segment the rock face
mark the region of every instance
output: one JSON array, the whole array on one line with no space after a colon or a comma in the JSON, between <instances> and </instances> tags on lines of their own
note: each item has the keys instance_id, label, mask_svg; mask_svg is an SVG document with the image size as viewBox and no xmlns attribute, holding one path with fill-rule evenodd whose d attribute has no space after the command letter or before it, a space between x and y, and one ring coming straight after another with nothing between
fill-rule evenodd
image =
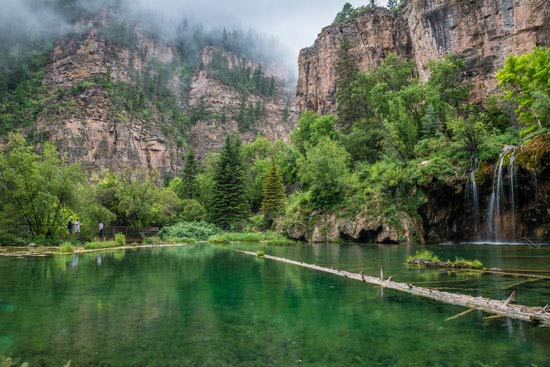
<instances>
[{"instance_id":1,"label":"rock face","mask_svg":"<svg viewBox=\"0 0 550 367\"><path fill-rule=\"evenodd\" d=\"M400 213L398 222L389 221L381 215L374 216L366 211L353 216L343 213L330 214L314 213L310 215L304 214L289 220L288 218L280 218L276 224L277 231L286 235L290 238L297 240L319 243L345 241L350 242L395 244L402 243L413 244L417 240L424 243L421 229L414 219L405 213Z\"/></svg>"},{"instance_id":2,"label":"rock face","mask_svg":"<svg viewBox=\"0 0 550 367\"><path fill-rule=\"evenodd\" d=\"M465 78L474 85L480 99L494 92L496 85L494 74L503 64L506 57L511 54L522 54L533 50L536 45L546 44L550 39L550 3L546 0L481 0L473 1L451 0L410 0L398 14L394 15L385 9L367 10L356 18L343 24L334 24L323 29L312 47L302 50L299 59L299 75L296 104L299 112L310 110L321 113L333 113L335 109L335 96L338 75L336 69L343 40L347 39L351 46L349 53L356 61L358 68L362 71L367 71L378 65L388 53L396 53L401 56L415 60L419 76L424 82L429 76L428 64L432 60L438 60L450 53L464 58L466 65Z\"/></svg>"},{"instance_id":3,"label":"rock face","mask_svg":"<svg viewBox=\"0 0 550 367\"><path fill-rule=\"evenodd\" d=\"M296 116L293 103L287 95L280 93L272 97L263 96L259 94L245 93L216 79L208 70L214 54L225 59L230 70L243 67L252 70L258 68L259 64L239 57L231 53L208 47L203 50L202 61L204 68L192 78L189 96L189 107L203 110L203 117L190 125L186 132L189 142L194 148L198 157L203 157L209 152L218 150L224 143L225 136L229 133L240 133L244 142L249 142L254 140L258 134L272 140L288 140L293 127ZM256 109L257 105L263 110L250 127L238 122L241 111L245 118L251 108ZM267 69L266 76L278 79L280 75L275 71L271 72Z\"/></svg>"},{"instance_id":4,"label":"rock face","mask_svg":"<svg viewBox=\"0 0 550 367\"><path fill-rule=\"evenodd\" d=\"M76 29L87 28L83 32L66 38L56 44L47 65L43 83L50 93L48 109L39 116L36 129L38 134L53 142L62 153L66 154L70 161L79 162L90 171L100 171L107 168L117 170L125 168L152 170L163 172L172 171L178 168L178 149L161 131L160 115L156 113L147 120L117 106L104 88L93 81L103 78L107 78L114 82L134 83L144 70L145 66L154 60L166 65L174 61L174 52L169 46L157 44L138 31L137 35L140 52L134 52L128 48L113 44L97 29L98 23L78 24ZM177 78L172 84L179 85Z\"/></svg>"},{"instance_id":5,"label":"rock face","mask_svg":"<svg viewBox=\"0 0 550 367\"><path fill-rule=\"evenodd\" d=\"M288 139L295 119L292 103L282 90L273 97L248 94L244 100L240 91L213 78L208 71L208 66L216 50L208 47L203 50L202 65L193 72L189 86L182 81L177 50L165 42L140 29L138 25L128 25L109 14L102 13L94 20L76 23L73 32L56 42L45 67L44 86L48 89L47 109L38 117L35 134L41 141L50 140L72 161L79 162L92 173L108 169L142 169L168 175L181 169L183 152L191 146L201 157L220 148L227 133L240 133L244 141L251 141L260 134L271 140ZM147 112L135 111L135 102L127 100L133 88L152 80L169 94L181 116L190 116L194 110L203 109L201 117L191 122L174 118L173 111L163 110L153 103L149 103ZM236 120L243 103L247 106L261 106L263 113L244 129ZM231 68L244 65L253 69L259 65L236 55L222 53ZM265 67L265 74L273 70L274 80L278 83L277 67ZM124 86L123 92L112 87Z\"/></svg>"},{"instance_id":6,"label":"rock face","mask_svg":"<svg viewBox=\"0 0 550 367\"><path fill-rule=\"evenodd\" d=\"M349 55L355 60L359 70L365 71L378 67L387 55L391 53L396 53L404 57L411 57L412 47L407 24L403 19L394 17L386 8L378 8L373 10L369 10L357 17L354 21L343 24L333 24L323 29L312 47L301 50L298 61L299 75L297 89L296 105L298 112L309 110L324 114L334 112L336 100L337 66L342 54L342 48L346 40L349 45Z\"/></svg>"}]
</instances>

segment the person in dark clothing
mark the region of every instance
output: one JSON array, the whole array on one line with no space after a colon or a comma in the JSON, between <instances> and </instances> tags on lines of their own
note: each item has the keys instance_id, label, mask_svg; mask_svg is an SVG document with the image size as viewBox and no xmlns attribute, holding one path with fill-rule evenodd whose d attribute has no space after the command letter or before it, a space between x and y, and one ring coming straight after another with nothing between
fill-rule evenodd
<instances>
[{"instance_id":1,"label":"person in dark clothing","mask_svg":"<svg viewBox=\"0 0 550 367\"><path fill-rule=\"evenodd\" d=\"M72 235L73 231L73 224L72 219L70 219L67 225L67 230L68 228L69 235Z\"/></svg>"},{"instance_id":2,"label":"person in dark clothing","mask_svg":"<svg viewBox=\"0 0 550 367\"><path fill-rule=\"evenodd\" d=\"M104 224L101 220L98 226L99 232L99 238L102 240L104 237Z\"/></svg>"}]
</instances>

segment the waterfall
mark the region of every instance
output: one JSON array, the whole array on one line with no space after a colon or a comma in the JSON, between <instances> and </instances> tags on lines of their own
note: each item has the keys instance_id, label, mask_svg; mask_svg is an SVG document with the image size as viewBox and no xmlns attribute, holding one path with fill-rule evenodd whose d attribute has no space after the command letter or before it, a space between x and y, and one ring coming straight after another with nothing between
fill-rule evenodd
<instances>
[{"instance_id":1,"label":"waterfall","mask_svg":"<svg viewBox=\"0 0 550 367\"><path fill-rule=\"evenodd\" d=\"M511 209L512 215L512 240L515 241L516 239L515 216L515 189L516 185L515 179L516 181L514 162L515 164L515 148L511 154L509 166L510 186Z\"/></svg>"},{"instance_id":2,"label":"waterfall","mask_svg":"<svg viewBox=\"0 0 550 367\"><path fill-rule=\"evenodd\" d=\"M472 225L473 232L477 238L479 231L479 194L478 187L476 181L476 174L478 170L478 161L476 158L473 168L470 173L470 181L467 185L465 194L466 196L466 202L471 214L470 221L470 225Z\"/></svg>"},{"instance_id":3,"label":"waterfall","mask_svg":"<svg viewBox=\"0 0 550 367\"><path fill-rule=\"evenodd\" d=\"M486 223L486 227L484 237L484 241L495 242L500 242L504 240L516 240L515 215L515 193L516 187L515 162L515 147L506 146L500 156L494 172L492 190L487 208ZM502 229L504 206L508 199L512 215L512 234L506 239ZM505 198L504 182L504 167L505 159L510 152L510 157L508 169L509 180L509 197Z\"/></svg>"}]
</instances>

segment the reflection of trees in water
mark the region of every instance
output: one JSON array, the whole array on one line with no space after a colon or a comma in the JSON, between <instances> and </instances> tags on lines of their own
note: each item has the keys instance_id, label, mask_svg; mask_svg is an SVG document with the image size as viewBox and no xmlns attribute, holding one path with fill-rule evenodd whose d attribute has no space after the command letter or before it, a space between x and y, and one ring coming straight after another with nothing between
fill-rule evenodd
<instances>
[{"instance_id":1,"label":"reflection of trees in water","mask_svg":"<svg viewBox=\"0 0 550 367\"><path fill-rule=\"evenodd\" d=\"M9 354L20 356L34 365L63 365L69 358L79 365L98 365L101 361L111 365L295 365L299 359L306 365L394 365L414 359L420 365L458 365L464 361L478 360L486 364L507 365L509 355L520 356L519 364L527 360L541 365L548 339L533 340L534 330L527 329L520 340L511 340L505 328L496 323L484 325L480 332L478 320L474 315L448 324L442 321L456 312L455 308L387 291L381 300L379 288L353 281L258 258L250 258L216 246L196 245L186 247L120 252L108 251L78 255L78 266L73 266L74 255L45 259L27 259L10 263L8 268L0 267L0 273L10 288L0 288L0 297L16 306L8 321L0 312L0 323L15 337ZM329 245L298 248L265 248L270 252L293 253L296 258L309 262L320 260L349 267L366 266L382 261L379 256L391 257L397 265L402 261L394 249L345 245L334 251ZM426 281L445 280L434 272L426 272ZM454 353L447 353L449 345L455 346ZM509 353L500 353L504 345Z\"/></svg>"}]
</instances>

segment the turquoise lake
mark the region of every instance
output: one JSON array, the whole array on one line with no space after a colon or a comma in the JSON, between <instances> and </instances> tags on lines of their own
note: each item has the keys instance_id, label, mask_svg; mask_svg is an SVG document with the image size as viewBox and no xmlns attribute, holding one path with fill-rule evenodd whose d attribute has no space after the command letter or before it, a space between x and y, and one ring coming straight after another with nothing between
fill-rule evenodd
<instances>
[{"instance_id":1,"label":"turquoise lake","mask_svg":"<svg viewBox=\"0 0 550 367\"><path fill-rule=\"evenodd\" d=\"M0 353L34 366L63 366L70 360L73 366L550 366L550 329L508 319L485 319L488 315L478 311L451 321L444 320L465 309L386 290L332 275L236 253L230 249L265 249L266 253L320 265L377 275L381 269L395 280L448 291L505 299L516 289L516 303L537 306L550 305L550 279L526 282L522 278L406 267L405 260L418 246L334 244L291 247L263 247L259 245L236 245L226 246L196 245L185 247L103 252L41 258L0 258ZM456 256L481 259L485 266L517 271L528 269L541 276L550 276L550 247L458 245L429 246L441 259L452 259Z\"/></svg>"}]
</instances>

